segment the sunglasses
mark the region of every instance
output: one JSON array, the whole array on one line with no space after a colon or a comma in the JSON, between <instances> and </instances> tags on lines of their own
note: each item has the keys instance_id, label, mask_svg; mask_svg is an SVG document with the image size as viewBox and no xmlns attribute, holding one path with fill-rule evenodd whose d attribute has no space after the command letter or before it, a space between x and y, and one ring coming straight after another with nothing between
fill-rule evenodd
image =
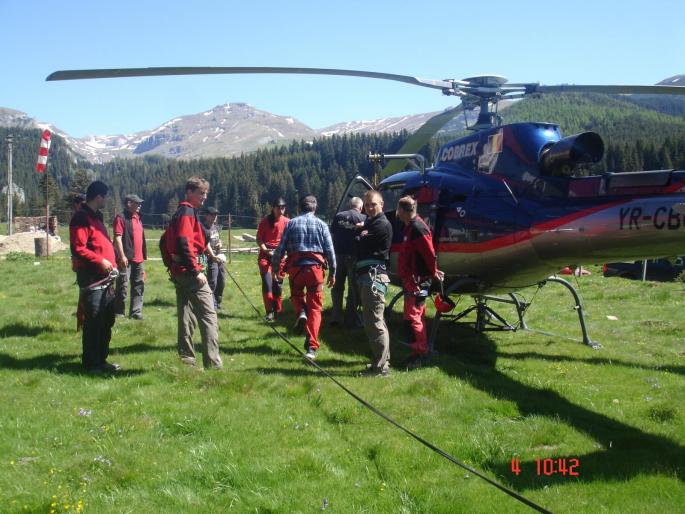
<instances>
[{"instance_id":1,"label":"sunglasses","mask_svg":"<svg viewBox=\"0 0 685 514\"><path fill-rule=\"evenodd\" d=\"M280 204L278 205L275 206L282 209L284 209L286 208L286 205L284 204Z\"/></svg>"}]
</instances>

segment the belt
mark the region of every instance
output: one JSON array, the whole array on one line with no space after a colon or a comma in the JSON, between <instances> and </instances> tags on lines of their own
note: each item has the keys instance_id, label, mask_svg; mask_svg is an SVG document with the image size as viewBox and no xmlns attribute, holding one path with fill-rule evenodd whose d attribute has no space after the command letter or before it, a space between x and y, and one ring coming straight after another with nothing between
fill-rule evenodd
<instances>
[{"instance_id":1,"label":"belt","mask_svg":"<svg viewBox=\"0 0 685 514\"><path fill-rule=\"evenodd\" d=\"M355 267L356 270L361 270L362 268L367 269L372 266L385 265L384 261L377 259L364 259L356 262Z\"/></svg>"}]
</instances>

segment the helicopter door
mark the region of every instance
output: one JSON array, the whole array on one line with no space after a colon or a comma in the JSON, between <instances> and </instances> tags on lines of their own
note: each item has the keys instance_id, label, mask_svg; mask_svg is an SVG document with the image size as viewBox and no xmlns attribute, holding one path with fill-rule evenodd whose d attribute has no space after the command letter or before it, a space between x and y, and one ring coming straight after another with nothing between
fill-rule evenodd
<instances>
[{"instance_id":1,"label":"helicopter door","mask_svg":"<svg viewBox=\"0 0 685 514\"><path fill-rule=\"evenodd\" d=\"M348 209L348 203L351 198L356 197L363 198L365 193L373 188L372 186L364 177L357 175L351 180L342 196L335 212L340 212Z\"/></svg>"}]
</instances>

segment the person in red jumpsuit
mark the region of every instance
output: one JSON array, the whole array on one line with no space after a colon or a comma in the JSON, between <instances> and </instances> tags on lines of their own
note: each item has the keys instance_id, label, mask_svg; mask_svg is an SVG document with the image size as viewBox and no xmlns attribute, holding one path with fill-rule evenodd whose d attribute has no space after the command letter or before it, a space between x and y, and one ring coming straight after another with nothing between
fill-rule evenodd
<instances>
[{"instance_id":1,"label":"person in red jumpsuit","mask_svg":"<svg viewBox=\"0 0 685 514\"><path fill-rule=\"evenodd\" d=\"M259 247L258 264L262 282L263 301L266 313L265 320L271 322L282 312L282 296L283 270L281 269L277 275L278 279L273 281L272 274L271 261L274 250L278 247L289 219L285 216L286 204L283 198L279 197L272 202L272 212L263 218L259 224L256 236L257 243Z\"/></svg>"},{"instance_id":2,"label":"person in red jumpsuit","mask_svg":"<svg viewBox=\"0 0 685 514\"><path fill-rule=\"evenodd\" d=\"M423 219L417 215L416 202L411 196L405 196L399 200L397 210L397 218L405 225L403 241L400 248L398 262L398 272L404 289L404 306L403 317L410 339L411 354L405 365L407 369L419 367L428 361L429 353L425 317L425 303L429 293L432 279L444 280L444 273L437 268L437 261L432 239L431 231Z\"/></svg>"}]
</instances>

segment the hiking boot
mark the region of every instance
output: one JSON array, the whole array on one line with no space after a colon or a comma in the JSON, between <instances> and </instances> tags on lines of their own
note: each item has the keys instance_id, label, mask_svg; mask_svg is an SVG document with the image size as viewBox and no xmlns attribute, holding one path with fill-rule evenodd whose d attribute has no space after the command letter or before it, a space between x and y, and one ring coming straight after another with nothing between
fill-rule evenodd
<instances>
[{"instance_id":1,"label":"hiking boot","mask_svg":"<svg viewBox=\"0 0 685 514\"><path fill-rule=\"evenodd\" d=\"M365 370L360 373L360 377L368 378L379 377L387 377L389 374L389 368L386 367L382 368L378 368L369 364Z\"/></svg>"},{"instance_id":2,"label":"hiking boot","mask_svg":"<svg viewBox=\"0 0 685 514\"><path fill-rule=\"evenodd\" d=\"M196 366L196 359L193 357L188 356L184 356L180 358L183 364L184 364L188 366Z\"/></svg>"},{"instance_id":3,"label":"hiking boot","mask_svg":"<svg viewBox=\"0 0 685 514\"><path fill-rule=\"evenodd\" d=\"M294 331L298 334L301 334L304 330L307 320L307 315L305 311L301 311L293 326Z\"/></svg>"},{"instance_id":4,"label":"hiking boot","mask_svg":"<svg viewBox=\"0 0 685 514\"><path fill-rule=\"evenodd\" d=\"M268 313L264 316L264 321L270 323L275 321L275 314L273 311Z\"/></svg>"}]
</instances>

